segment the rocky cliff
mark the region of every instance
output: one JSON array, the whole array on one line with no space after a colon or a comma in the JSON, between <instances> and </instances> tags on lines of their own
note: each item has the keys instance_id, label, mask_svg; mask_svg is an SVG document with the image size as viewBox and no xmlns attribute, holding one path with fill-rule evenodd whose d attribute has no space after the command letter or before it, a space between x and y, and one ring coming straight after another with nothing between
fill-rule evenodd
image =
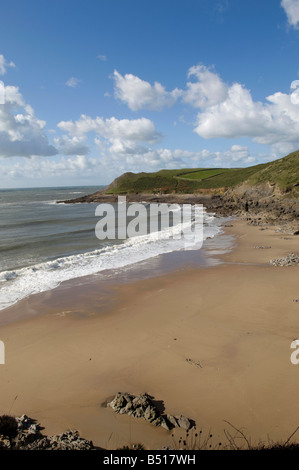
<instances>
[{"instance_id":1,"label":"rocky cliff","mask_svg":"<svg viewBox=\"0 0 299 470\"><path fill-rule=\"evenodd\" d=\"M178 203L203 204L207 210L223 215L240 215L247 218L249 222L258 224L271 223L292 224L296 230L299 218L299 150L281 159L272 162L243 169L217 169L161 170L155 173L126 173L117 178L104 190L76 199L60 202L69 203L90 203L117 202L120 195L126 196L127 202L172 203Z\"/></svg>"}]
</instances>

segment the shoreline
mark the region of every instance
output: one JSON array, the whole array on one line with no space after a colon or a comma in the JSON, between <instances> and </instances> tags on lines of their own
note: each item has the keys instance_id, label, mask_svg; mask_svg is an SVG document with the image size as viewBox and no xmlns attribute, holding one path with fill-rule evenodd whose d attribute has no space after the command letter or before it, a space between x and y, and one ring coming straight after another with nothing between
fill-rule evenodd
<instances>
[{"instance_id":1,"label":"shoreline","mask_svg":"<svg viewBox=\"0 0 299 470\"><path fill-rule=\"evenodd\" d=\"M126 283L111 288L111 303L102 305L103 300L94 282L72 290L67 288L38 294L30 308L32 317L1 327L1 338L6 344L6 364L0 367L1 399L0 413L26 414L38 420L49 435L76 428L84 438L93 440L94 444L109 449L140 441L147 449L157 449L178 442L180 431L168 432L138 419L116 414L102 405L119 391L137 394L145 392L164 402L166 413L182 414L196 421L198 427L205 435L211 430L216 442L224 442L224 419L243 429L253 441L266 440L286 440L297 426L296 401L297 369L290 361L290 343L297 335L299 325L297 296L298 266L284 268L270 266L268 260L298 251L298 238L291 236L286 237L272 228L262 230L241 220L236 220L225 231L227 235L235 237L236 242L232 252L218 255L224 263L205 269L192 267L159 276ZM200 361L201 369L195 366L186 359ZM16 313L22 308L20 303L15 307ZM34 316L41 309L44 314Z\"/></svg>"},{"instance_id":2,"label":"shoreline","mask_svg":"<svg viewBox=\"0 0 299 470\"><path fill-rule=\"evenodd\" d=\"M153 255L140 261L133 262L129 264L115 268L105 269L89 274L84 274L65 280L59 282L57 286L38 292L30 294L16 301L7 307L0 309L0 327L11 322L29 318L34 315L35 305L39 303L39 299L48 301L51 297L58 298L61 302L65 296L64 292L69 290L78 291L90 290L90 286L96 286L97 291L100 284L101 298L104 304L104 311L111 303L109 297L113 296L114 289L125 283L129 283L144 279L166 275L178 270L185 269L189 266L203 268L217 264L218 262L215 258L216 254L230 249L232 242L232 236L224 236L223 231L223 227L226 223L230 223L231 217L222 217L216 216L215 219L220 219L216 226L220 227L220 232L216 233L213 237L206 238L201 249L196 249L172 251ZM213 256L208 255L213 246ZM66 305L65 310L69 310ZM44 306L47 311L47 305Z\"/></svg>"},{"instance_id":3,"label":"shoreline","mask_svg":"<svg viewBox=\"0 0 299 470\"><path fill-rule=\"evenodd\" d=\"M0 312L4 311L21 300L37 294L58 288L64 283L94 275L103 278L116 275L122 271L130 271L130 266L137 265L139 270L145 271L144 264L153 265L152 260L160 256L178 253L185 247L184 240L168 239L168 230L162 230L161 239L156 243L154 234L149 233L149 227L142 238L131 236L123 240L116 240L100 241L95 234L95 227L94 210L85 212L79 211L79 215L75 217L78 211L75 207L70 212L59 214L62 222L64 214L66 219L70 218L72 222L66 224L59 222L56 235L51 238L51 230L55 231L50 222L44 230L47 235L37 238L36 250L31 242L23 247L23 251L28 248L29 252L23 259L18 250L18 241L10 243L4 242L8 254L4 254L2 270L0 274ZM226 218L204 214L204 238L210 238L216 235ZM181 267L183 262L177 254L176 259L172 264L176 266L176 260ZM194 237L193 243L195 254L198 241ZM58 217L54 209L55 217L50 210L49 219ZM169 265L172 262L165 258L165 264ZM155 265L149 268L156 271ZM0 313L0 326L3 314ZM158 265L158 272L163 271ZM188 255L184 256L188 262ZM36 255L31 255L34 250ZM189 246L190 252L193 246Z\"/></svg>"}]
</instances>

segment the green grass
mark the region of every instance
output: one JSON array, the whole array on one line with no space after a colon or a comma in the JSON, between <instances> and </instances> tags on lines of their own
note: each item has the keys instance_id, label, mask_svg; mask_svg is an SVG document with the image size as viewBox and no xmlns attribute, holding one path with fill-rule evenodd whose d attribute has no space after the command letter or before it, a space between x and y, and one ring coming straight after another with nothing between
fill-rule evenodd
<instances>
[{"instance_id":1,"label":"green grass","mask_svg":"<svg viewBox=\"0 0 299 470\"><path fill-rule=\"evenodd\" d=\"M282 191L288 192L292 191L299 192L299 151L296 151L288 156L270 163L261 171L251 176L248 183L256 185L254 184L264 183L268 181L273 184L277 184Z\"/></svg>"},{"instance_id":2,"label":"green grass","mask_svg":"<svg viewBox=\"0 0 299 470\"><path fill-rule=\"evenodd\" d=\"M287 194L290 193L295 197L299 197L299 150L287 156L271 163L266 163L245 168L235 168L231 169L225 168L209 168L162 170L152 173L125 173L115 180L107 189L107 194L146 193L193 193L202 190L223 190L235 187L245 182L251 186L269 183L275 185L283 192Z\"/></svg>"},{"instance_id":3,"label":"green grass","mask_svg":"<svg viewBox=\"0 0 299 470\"><path fill-rule=\"evenodd\" d=\"M247 168L233 169L226 169L222 172L212 178L208 178L204 179L199 182L199 187L204 189L211 188L225 188L234 187L246 181L253 175L259 171L264 168L264 164L256 166Z\"/></svg>"},{"instance_id":4,"label":"green grass","mask_svg":"<svg viewBox=\"0 0 299 470\"><path fill-rule=\"evenodd\" d=\"M183 179L194 180L200 181L205 179L215 177L215 176L223 174L223 173L231 170L227 169L223 169L219 168L221 169L204 169L193 171L189 173L185 173L177 176L177 178Z\"/></svg>"}]
</instances>

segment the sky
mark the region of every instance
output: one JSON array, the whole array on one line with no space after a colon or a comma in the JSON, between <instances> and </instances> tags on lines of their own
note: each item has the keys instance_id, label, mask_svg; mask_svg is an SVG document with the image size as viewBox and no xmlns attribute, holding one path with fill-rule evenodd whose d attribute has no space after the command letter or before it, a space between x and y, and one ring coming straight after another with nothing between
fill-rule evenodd
<instances>
[{"instance_id":1,"label":"sky","mask_svg":"<svg viewBox=\"0 0 299 470\"><path fill-rule=\"evenodd\" d=\"M277 159L299 148L299 0L25 0L2 0L0 10L0 188L44 187L48 186L105 185L124 172L156 171L165 168L245 167Z\"/></svg>"}]
</instances>

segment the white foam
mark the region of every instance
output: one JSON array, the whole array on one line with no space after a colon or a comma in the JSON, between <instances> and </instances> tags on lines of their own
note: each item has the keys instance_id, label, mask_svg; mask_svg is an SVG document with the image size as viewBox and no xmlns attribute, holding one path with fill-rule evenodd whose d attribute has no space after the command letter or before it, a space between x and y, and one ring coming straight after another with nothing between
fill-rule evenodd
<instances>
[{"instance_id":1,"label":"white foam","mask_svg":"<svg viewBox=\"0 0 299 470\"><path fill-rule=\"evenodd\" d=\"M7 271L0 273L0 310L10 306L20 300L33 294L43 292L57 287L61 282L95 273L109 269L121 268L165 253L186 249L186 241L184 237L177 240L169 236L179 233L181 226L166 229L161 232L152 233L127 239L123 243L111 245L93 251L60 258L12 271ZM214 217L205 214L204 219L205 224L204 231L204 239L213 237L222 230ZM187 249L198 249L198 242L190 243L189 239Z\"/></svg>"}]
</instances>

